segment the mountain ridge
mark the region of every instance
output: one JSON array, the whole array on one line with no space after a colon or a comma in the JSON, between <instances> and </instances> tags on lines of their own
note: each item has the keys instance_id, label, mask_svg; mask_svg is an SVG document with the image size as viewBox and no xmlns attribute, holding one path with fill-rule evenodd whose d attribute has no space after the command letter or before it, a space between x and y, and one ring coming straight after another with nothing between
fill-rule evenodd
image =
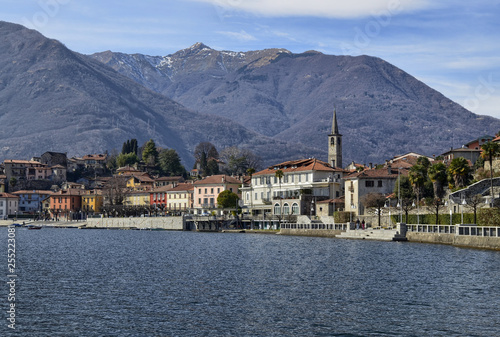
<instances>
[{"instance_id":1,"label":"mountain ridge","mask_svg":"<svg viewBox=\"0 0 500 337\"><path fill-rule=\"evenodd\" d=\"M15 24L0 21L0 111L0 122L3 127L0 131L0 159L19 159L37 156L46 151L67 152L71 155L82 155L120 149L125 140L136 137L141 144L152 138L161 147L174 148L188 168L194 163L192 153L199 142L210 141L220 148L231 146L251 147L269 157L269 147L280 150L278 157L285 159L290 148L297 146L305 153L315 153L305 146L264 137L228 119L191 110L172 100L136 83L107 66L85 55L71 51L58 41L46 38L37 32Z\"/></svg>"},{"instance_id":2,"label":"mountain ridge","mask_svg":"<svg viewBox=\"0 0 500 337\"><path fill-rule=\"evenodd\" d=\"M445 152L451 146L458 146L480 135L496 133L500 127L500 121L492 117L475 115L402 70L379 58L368 56L333 56L314 51L295 54L283 49L272 49L244 52L216 51L200 42L190 47L169 55L156 57L139 54L114 54L109 52L104 59L100 52L91 56L147 87L160 93L194 110L228 118L260 134L277 139L301 143L318 150L321 158L326 158L326 136L329 132L333 109L337 110L340 132L344 134L344 157L348 163L353 160L365 163L382 161L396 155L413 151L432 156Z\"/></svg>"}]
</instances>

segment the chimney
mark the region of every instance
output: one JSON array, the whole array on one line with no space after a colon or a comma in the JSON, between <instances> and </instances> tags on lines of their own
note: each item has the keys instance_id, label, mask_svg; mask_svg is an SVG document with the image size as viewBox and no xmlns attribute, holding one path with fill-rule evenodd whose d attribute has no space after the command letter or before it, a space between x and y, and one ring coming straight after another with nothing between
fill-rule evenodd
<instances>
[{"instance_id":1,"label":"chimney","mask_svg":"<svg viewBox=\"0 0 500 337\"><path fill-rule=\"evenodd\" d=\"M389 175L392 174L392 167L390 163L388 163L387 166L388 173Z\"/></svg>"},{"instance_id":2,"label":"chimney","mask_svg":"<svg viewBox=\"0 0 500 337\"><path fill-rule=\"evenodd\" d=\"M371 163L369 163L369 168L372 169L373 168L373 164Z\"/></svg>"}]
</instances>

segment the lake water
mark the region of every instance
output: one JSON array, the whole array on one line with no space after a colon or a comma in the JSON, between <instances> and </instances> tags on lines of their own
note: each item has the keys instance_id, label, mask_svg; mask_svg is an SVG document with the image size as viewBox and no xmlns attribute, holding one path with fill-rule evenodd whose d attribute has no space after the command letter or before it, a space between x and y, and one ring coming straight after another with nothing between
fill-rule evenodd
<instances>
[{"instance_id":1,"label":"lake water","mask_svg":"<svg viewBox=\"0 0 500 337\"><path fill-rule=\"evenodd\" d=\"M8 327L7 317L9 284L0 294L2 313L0 336L431 336L500 336L500 252L457 248L451 246L392 242L379 242L273 235L148 231L49 229L36 230L16 229L16 333ZM7 228L1 228L3 276L7 280Z\"/></svg>"}]
</instances>

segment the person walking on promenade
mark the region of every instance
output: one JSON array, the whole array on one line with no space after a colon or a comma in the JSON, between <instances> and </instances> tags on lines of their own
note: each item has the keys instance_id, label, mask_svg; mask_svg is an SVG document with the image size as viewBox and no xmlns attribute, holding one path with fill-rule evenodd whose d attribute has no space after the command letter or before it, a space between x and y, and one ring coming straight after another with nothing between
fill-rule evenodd
<instances>
[{"instance_id":1,"label":"person walking on promenade","mask_svg":"<svg viewBox=\"0 0 500 337\"><path fill-rule=\"evenodd\" d=\"M361 225L362 225L362 228L364 231L365 227L365 222L363 218Z\"/></svg>"},{"instance_id":2,"label":"person walking on promenade","mask_svg":"<svg viewBox=\"0 0 500 337\"><path fill-rule=\"evenodd\" d=\"M356 228L358 231L360 224L359 217L356 221Z\"/></svg>"}]
</instances>

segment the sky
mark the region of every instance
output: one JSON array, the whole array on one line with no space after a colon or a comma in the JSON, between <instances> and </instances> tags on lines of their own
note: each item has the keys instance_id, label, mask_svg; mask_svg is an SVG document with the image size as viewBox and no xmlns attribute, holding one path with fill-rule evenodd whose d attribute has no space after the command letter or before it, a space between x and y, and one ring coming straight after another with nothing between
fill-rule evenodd
<instances>
[{"instance_id":1,"label":"sky","mask_svg":"<svg viewBox=\"0 0 500 337\"><path fill-rule=\"evenodd\" d=\"M474 113L500 118L500 0L477 0L473 1L451 0L306 0L122 0L1 0L0 20L17 23L37 30L47 37L59 40L72 50L86 54L108 50L127 53L138 53L155 56L165 56L200 42L218 50L245 51L269 48L284 48L295 53L314 50L331 55L367 55L383 58Z\"/></svg>"}]
</instances>

